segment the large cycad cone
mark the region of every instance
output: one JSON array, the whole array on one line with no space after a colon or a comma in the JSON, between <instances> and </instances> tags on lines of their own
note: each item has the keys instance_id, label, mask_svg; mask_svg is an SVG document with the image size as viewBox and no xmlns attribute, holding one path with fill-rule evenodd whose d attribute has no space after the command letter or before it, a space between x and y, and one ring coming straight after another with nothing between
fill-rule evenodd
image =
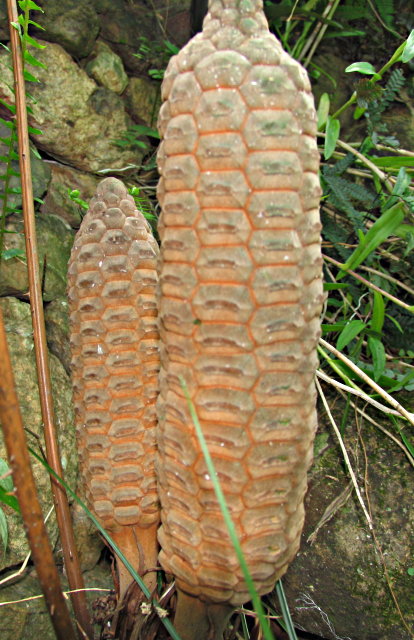
<instances>
[{"instance_id":1,"label":"large cycad cone","mask_svg":"<svg viewBox=\"0 0 414 640\"><path fill-rule=\"evenodd\" d=\"M316 423L314 377L322 298L319 205L318 157L314 106L306 71L288 55L268 29L260 0L211 0L203 30L170 61L163 84L163 104L158 121L163 140L159 154L160 181L158 194L161 205L160 328L163 346L159 409L159 479L162 516L160 560L165 569L175 575L179 589L202 600L239 605L250 598L219 508L179 379L185 379L205 436L255 584L260 594L270 591L298 550L304 515L303 503Z\"/></svg>"},{"instance_id":2,"label":"large cycad cone","mask_svg":"<svg viewBox=\"0 0 414 640\"><path fill-rule=\"evenodd\" d=\"M76 238L69 265L69 298L71 329L72 371L78 447L80 458L80 482L91 510L113 537L136 570L154 569L157 562L156 530L159 520L159 511L154 464L155 452L155 404L158 388L159 352L156 297L157 277L156 266L158 246L144 217L138 210L122 182L114 178L108 178L100 182ZM132 579L121 564L121 596ZM151 573L147 580L148 586L155 586L155 573Z\"/></svg>"}]
</instances>

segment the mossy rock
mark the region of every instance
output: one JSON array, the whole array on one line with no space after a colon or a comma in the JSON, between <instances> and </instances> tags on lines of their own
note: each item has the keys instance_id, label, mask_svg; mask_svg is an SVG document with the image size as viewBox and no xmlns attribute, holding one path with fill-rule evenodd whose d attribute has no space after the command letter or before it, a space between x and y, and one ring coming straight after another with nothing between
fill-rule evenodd
<instances>
[{"instance_id":1,"label":"mossy rock","mask_svg":"<svg viewBox=\"0 0 414 640\"><path fill-rule=\"evenodd\" d=\"M34 449L39 452L39 446L44 449L43 432L43 425L40 407L33 340L30 305L12 297L0 299L0 305L3 315L19 404L28 443ZM56 357L49 353L49 359L56 427L62 465L66 480L71 487L75 487L77 474L77 456L72 401L72 389L69 377ZM0 557L0 570L23 561L28 551L28 547L21 517L5 505L4 509L9 529L9 543L5 554L3 548ZM31 462L39 497L45 517L53 503L49 477L43 466L33 458ZM53 514L46 524L52 545L56 542L58 534L56 521ZM7 457L0 429L0 457L6 459Z\"/></svg>"},{"instance_id":2,"label":"mossy rock","mask_svg":"<svg viewBox=\"0 0 414 640\"><path fill-rule=\"evenodd\" d=\"M74 233L66 223L56 216L38 214L36 218L36 228L39 258L39 266L43 292L43 300L49 301L65 294L66 290L66 278L67 266L74 237ZM15 216L9 216L6 225L7 233L5 243L5 249L17 249L22 251L23 256L0 261L0 296L13 295L24 297L28 294L28 281L27 266L25 258L25 245L22 220Z\"/></svg>"}]
</instances>

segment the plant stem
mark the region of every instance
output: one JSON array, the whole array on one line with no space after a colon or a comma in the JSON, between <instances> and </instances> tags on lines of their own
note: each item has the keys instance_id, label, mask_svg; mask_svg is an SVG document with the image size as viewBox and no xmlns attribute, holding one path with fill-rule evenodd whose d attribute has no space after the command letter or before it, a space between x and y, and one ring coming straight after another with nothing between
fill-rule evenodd
<instances>
[{"instance_id":1,"label":"plant stem","mask_svg":"<svg viewBox=\"0 0 414 640\"><path fill-rule=\"evenodd\" d=\"M19 34L12 24L18 22L18 14L15 0L7 0L14 78L19 157L22 189L22 197L30 298L34 337L34 342L41 409L45 432L45 439L47 455L50 465L61 477L63 473L57 440L47 348L41 283L36 235L32 186L25 87ZM87 608L85 592L79 591L84 585L79 562L66 492L55 480L51 479L52 490L68 580L71 590L76 590L71 597L77 621L86 636L93 639L93 630Z\"/></svg>"}]
</instances>

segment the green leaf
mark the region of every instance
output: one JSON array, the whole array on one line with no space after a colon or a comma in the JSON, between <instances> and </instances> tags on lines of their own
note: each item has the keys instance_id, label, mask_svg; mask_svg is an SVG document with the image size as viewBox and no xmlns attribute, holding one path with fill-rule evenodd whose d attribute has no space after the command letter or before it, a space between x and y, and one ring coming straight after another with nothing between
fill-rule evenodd
<instances>
[{"instance_id":1,"label":"green leaf","mask_svg":"<svg viewBox=\"0 0 414 640\"><path fill-rule=\"evenodd\" d=\"M143 125L134 125L131 129L137 136L144 135L145 135L159 139L160 137L159 133L156 129Z\"/></svg>"},{"instance_id":2,"label":"green leaf","mask_svg":"<svg viewBox=\"0 0 414 640\"><path fill-rule=\"evenodd\" d=\"M329 113L330 105L330 99L328 93L323 93L320 98L317 111L318 120L317 125L319 131L326 124Z\"/></svg>"},{"instance_id":3,"label":"green leaf","mask_svg":"<svg viewBox=\"0 0 414 640\"><path fill-rule=\"evenodd\" d=\"M8 464L4 459L0 458L0 485L4 490L9 492L13 491L13 482L11 474L7 475L10 471L10 468Z\"/></svg>"},{"instance_id":4,"label":"green leaf","mask_svg":"<svg viewBox=\"0 0 414 640\"><path fill-rule=\"evenodd\" d=\"M0 121L3 125L12 130L15 128L15 123L10 121L8 121L2 118L0 118ZM6 105L2 99L0 99L0 103Z\"/></svg>"},{"instance_id":5,"label":"green leaf","mask_svg":"<svg viewBox=\"0 0 414 640\"><path fill-rule=\"evenodd\" d=\"M343 37L353 37L358 36L363 37L366 33L366 32L360 29L346 29L348 30L334 31L329 31L325 36L324 34L324 39Z\"/></svg>"},{"instance_id":6,"label":"green leaf","mask_svg":"<svg viewBox=\"0 0 414 640\"><path fill-rule=\"evenodd\" d=\"M19 6L22 11L29 10L36 10L40 11L44 13L43 9L36 4L33 0L19 0L19 3L18 1Z\"/></svg>"},{"instance_id":7,"label":"green leaf","mask_svg":"<svg viewBox=\"0 0 414 640\"><path fill-rule=\"evenodd\" d=\"M376 75L376 71L372 64L371 63L360 61L362 62L357 62L353 63L346 68L345 72L349 73L354 72L358 72L362 74L371 75Z\"/></svg>"},{"instance_id":8,"label":"green leaf","mask_svg":"<svg viewBox=\"0 0 414 640\"><path fill-rule=\"evenodd\" d=\"M412 30L409 35L406 41L406 44L404 50L402 54L401 60L405 63L411 60L414 56L414 30Z\"/></svg>"},{"instance_id":9,"label":"green leaf","mask_svg":"<svg viewBox=\"0 0 414 640\"><path fill-rule=\"evenodd\" d=\"M399 196L403 195L410 185L411 183L411 177L407 173L404 168L401 168L398 174L397 179L393 188L392 193L393 195L397 195Z\"/></svg>"},{"instance_id":10,"label":"green leaf","mask_svg":"<svg viewBox=\"0 0 414 640\"><path fill-rule=\"evenodd\" d=\"M385 348L381 341L377 338L368 335L368 344L371 354L373 360L374 374L374 379L376 382L380 378L384 371L386 362Z\"/></svg>"},{"instance_id":11,"label":"green leaf","mask_svg":"<svg viewBox=\"0 0 414 640\"><path fill-rule=\"evenodd\" d=\"M30 24L34 26L38 29L43 31L47 30L45 28L36 22L30 19L28 20L28 24Z\"/></svg>"},{"instance_id":12,"label":"green leaf","mask_svg":"<svg viewBox=\"0 0 414 640\"><path fill-rule=\"evenodd\" d=\"M39 82L39 80L25 69L24 70L23 74L25 80L31 82Z\"/></svg>"},{"instance_id":13,"label":"green leaf","mask_svg":"<svg viewBox=\"0 0 414 640\"><path fill-rule=\"evenodd\" d=\"M17 498L12 494L6 491L1 487L0 488L0 503L6 504L7 505L14 509L16 512L20 512L20 509Z\"/></svg>"},{"instance_id":14,"label":"green leaf","mask_svg":"<svg viewBox=\"0 0 414 640\"><path fill-rule=\"evenodd\" d=\"M327 120L326 129L326 133L324 149L324 156L325 160L329 159L332 155L335 149L337 141L339 137L340 129L340 123L338 119L328 116Z\"/></svg>"},{"instance_id":15,"label":"green leaf","mask_svg":"<svg viewBox=\"0 0 414 640\"><path fill-rule=\"evenodd\" d=\"M44 69L46 69L47 68L45 64L36 59L28 50L25 50L24 55L24 60L29 64L36 67L40 67Z\"/></svg>"},{"instance_id":16,"label":"green leaf","mask_svg":"<svg viewBox=\"0 0 414 640\"><path fill-rule=\"evenodd\" d=\"M398 202L393 206L386 210L373 225L364 237L361 231L359 245L352 254L346 263L342 267L343 270L337 275L337 279L342 278L348 269L354 269L358 266L385 240L398 228L405 216L404 203Z\"/></svg>"},{"instance_id":17,"label":"green leaf","mask_svg":"<svg viewBox=\"0 0 414 640\"><path fill-rule=\"evenodd\" d=\"M332 290L336 290L348 288L350 286L346 283L325 283L323 284L323 288L325 291Z\"/></svg>"},{"instance_id":18,"label":"green leaf","mask_svg":"<svg viewBox=\"0 0 414 640\"><path fill-rule=\"evenodd\" d=\"M414 168L414 158L410 156L383 156L379 157L375 156L367 156L369 160L373 162L376 166L380 167L384 167L392 169L398 169L402 167L407 167Z\"/></svg>"},{"instance_id":19,"label":"green leaf","mask_svg":"<svg viewBox=\"0 0 414 640\"><path fill-rule=\"evenodd\" d=\"M180 49L175 45L168 40L164 40L164 44L167 50L171 55L175 55L178 54Z\"/></svg>"},{"instance_id":20,"label":"green leaf","mask_svg":"<svg viewBox=\"0 0 414 640\"><path fill-rule=\"evenodd\" d=\"M3 548L3 552L5 552L7 548L8 542L8 527L6 517L2 509L0 507L0 537L2 544Z\"/></svg>"},{"instance_id":21,"label":"green leaf","mask_svg":"<svg viewBox=\"0 0 414 640\"><path fill-rule=\"evenodd\" d=\"M13 22L11 21L10 23L14 28L15 29L21 34L21 26L19 22Z\"/></svg>"},{"instance_id":22,"label":"green leaf","mask_svg":"<svg viewBox=\"0 0 414 640\"><path fill-rule=\"evenodd\" d=\"M346 346L357 336L364 330L366 326L364 322L358 319L348 322L345 327L338 337L337 342L337 348L340 352Z\"/></svg>"},{"instance_id":23,"label":"green leaf","mask_svg":"<svg viewBox=\"0 0 414 640\"><path fill-rule=\"evenodd\" d=\"M16 108L14 104L10 104L1 98L0 99L0 104L1 104L13 114L17 113L16 112ZM8 121L4 121L2 118L1 120L4 125ZM9 128L12 128L14 126L12 122L11 125L11 127L9 125L5 125L10 127Z\"/></svg>"},{"instance_id":24,"label":"green leaf","mask_svg":"<svg viewBox=\"0 0 414 640\"><path fill-rule=\"evenodd\" d=\"M414 567L411 567L407 569L407 574L411 576L414 576Z\"/></svg>"},{"instance_id":25,"label":"green leaf","mask_svg":"<svg viewBox=\"0 0 414 640\"><path fill-rule=\"evenodd\" d=\"M7 260L14 258L23 258L25 257L25 253L23 249L13 248L9 248L11 249L4 250L2 254L2 259Z\"/></svg>"},{"instance_id":26,"label":"green leaf","mask_svg":"<svg viewBox=\"0 0 414 640\"><path fill-rule=\"evenodd\" d=\"M4 503L11 507L18 512L20 511L19 505L17 499L13 494L14 489L12 476L9 474L10 468L8 464L4 459L0 458L0 502Z\"/></svg>"},{"instance_id":27,"label":"green leaf","mask_svg":"<svg viewBox=\"0 0 414 640\"><path fill-rule=\"evenodd\" d=\"M27 44L36 48L41 49L45 49L47 45L44 45L39 42L28 34L24 34L24 39ZM34 24L32 21L28 21Z\"/></svg>"},{"instance_id":28,"label":"green leaf","mask_svg":"<svg viewBox=\"0 0 414 640\"><path fill-rule=\"evenodd\" d=\"M374 296L373 301L373 308L372 315L370 323L370 328L375 331L379 334L381 334L384 322L385 314L385 306L383 297L381 293L374 290L373 292Z\"/></svg>"},{"instance_id":29,"label":"green leaf","mask_svg":"<svg viewBox=\"0 0 414 640\"><path fill-rule=\"evenodd\" d=\"M353 117L354 120L356 120L360 119L362 115L366 112L366 108L364 107L357 106L354 110Z\"/></svg>"},{"instance_id":30,"label":"green leaf","mask_svg":"<svg viewBox=\"0 0 414 640\"><path fill-rule=\"evenodd\" d=\"M28 127L28 131L30 134L37 135L42 135L42 131L39 129L34 128L30 126Z\"/></svg>"},{"instance_id":31,"label":"green leaf","mask_svg":"<svg viewBox=\"0 0 414 640\"><path fill-rule=\"evenodd\" d=\"M413 236L414 234L414 225L404 224L402 224L395 229L394 234L399 237L403 239L408 241L409 240L409 236Z\"/></svg>"},{"instance_id":32,"label":"green leaf","mask_svg":"<svg viewBox=\"0 0 414 640\"><path fill-rule=\"evenodd\" d=\"M322 333L325 334L339 331L343 330L346 325L345 323L327 324L322 323L324 324L321 324Z\"/></svg>"}]
</instances>

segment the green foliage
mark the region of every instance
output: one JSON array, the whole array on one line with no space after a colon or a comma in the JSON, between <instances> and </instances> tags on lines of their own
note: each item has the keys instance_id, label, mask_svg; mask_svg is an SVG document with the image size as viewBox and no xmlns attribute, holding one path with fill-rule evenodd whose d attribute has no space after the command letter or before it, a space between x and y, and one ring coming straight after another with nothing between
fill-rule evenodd
<instances>
[{"instance_id":1,"label":"green foliage","mask_svg":"<svg viewBox=\"0 0 414 640\"><path fill-rule=\"evenodd\" d=\"M160 81L164 78L164 72L170 58L179 52L179 48L168 40L164 40L161 42L150 40L144 36L139 36L140 43L138 48L138 52L133 55L139 59L144 60L151 65L156 65L148 70L148 75L155 80Z\"/></svg>"},{"instance_id":2,"label":"green foliage","mask_svg":"<svg viewBox=\"0 0 414 640\"><path fill-rule=\"evenodd\" d=\"M10 469L6 461L0 458L0 503L7 505L17 512L20 512L19 504L16 498L13 494L14 489L13 485L13 481L10 473ZM0 539L4 552L7 548L8 542L8 527L5 514L2 508L0 506Z\"/></svg>"},{"instance_id":3,"label":"green foliage","mask_svg":"<svg viewBox=\"0 0 414 640\"><path fill-rule=\"evenodd\" d=\"M70 199L71 200L77 204L85 211L88 209L88 203L80 197L80 193L79 190L72 190L69 188L67 193Z\"/></svg>"},{"instance_id":4,"label":"green foliage","mask_svg":"<svg viewBox=\"0 0 414 640\"><path fill-rule=\"evenodd\" d=\"M156 223L157 218L154 214L149 198L142 194L140 188L136 186L131 186L128 190L129 194L133 196L137 208L150 223ZM79 190L74 190L68 189L68 195L71 200L80 206L84 213L86 212L89 206L87 202L81 198Z\"/></svg>"},{"instance_id":5,"label":"green foliage","mask_svg":"<svg viewBox=\"0 0 414 640\"><path fill-rule=\"evenodd\" d=\"M123 133L123 137L119 139L115 139L113 143L122 148L128 147L131 148L136 147L147 150L150 148L147 142L139 139L139 138L144 136L152 138L158 141L160 137L158 132L156 129L143 125L139 125L135 124Z\"/></svg>"},{"instance_id":6,"label":"green foliage","mask_svg":"<svg viewBox=\"0 0 414 640\"><path fill-rule=\"evenodd\" d=\"M149 222L155 226L157 222L157 218L153 210L150 199L144 194L143 196L140 188L136 186L133 186L128 189L128 191L133 197L137 208Z\"/></svg>"},{"instance_id":7,"label":"green foliage","mask_svg":"<svg viewBox=\"0 0 414 640\"><path fill-rule=\"evenodd\" d=\"M367 125L368 134L375 145L381 143L393 147L399 147L399 141L394 137L389 135L387 125L383 122L382 117L384 112L394 101L405 84L405 78L402 69L398 68L393 70L383 90L378 92L376 85L372 85L372 92L367 94L361 95L357 88L357 99L359 106L365 106L366 110L365 115L367 119Z\"/></svg>"},{"instance_id":8,"label":"green foliage","mask_svg":"<svg viewBox=\"0 0 414 640\"><path fill-rule=\"evenodd\" d=\"M17 193L21 193L21 188L11 187L9 179L13 176L20 177L20 172L13 167L13 162L19 159L17 151L17 131L15 117L15 105L7 103L4 99L0 99L1 104L11 113L11 121L0 117L0 123L10 131L9 135L0 138L1 142L7 146L7 155L0 157L0 179L3 183L3 192L0 196L0 260L25 256L22 251L17 252L13 249L4 250L6 217L12 213L21 213L20 209L9 206L10 196ZM30 52L29 47L40 49L44 49L45 45L41 44L27 33L30 25L42 28L30 18L30 11L44 11L32 0L19 0L18 4L21 12L18 17L18 21L12 24L19 34L22 50L24 79L28 82L38 82L37 77L27 70L27 66L45 68L45 65ZM29 133L40 135L40 130L29 127ZM31 113L30 105L27 105L27 112Z\"/></svg>"},{"instance_id":9,"label":"green foliage","mask_svg":"<svg viewBox=\"0 0 414 640\"><path fill-rule=\"evenodd\" d=\"M365 61L354 62L344 71L361 75L353 95L340 109L330 115L330 95L322 95L318 108L318 127L324 134L324 162L320 173L323 190L322 218L327 266L331 266L331 257L336 267L327 271L325 289L329 291L322 331L335 340L337 349L348 356L362 371L390 392L414 389L414 370L401 368L401 358L390 355L390 349L401 348L405 354L412 346L414 334L414 307L410 298L399 286L401 278L413 280L414 214L412 178L414 166L413 158L399 149L399 141L389 133L383 117L406 84L401 62L414 56L414 37L413 32L394 52L386 64L377 71L375 65ZM340 139L339 114L356 103L354 118L365 116L366 134L361 143L343 145ZM377 2L377 10L385 24L391 28L394 8L392 2ZM359 3L346 2L337 13L335 18L340 20L345 9L352 9L355 17L362 17L366 9ZM329 364L344 374L352 382L358 376L338 360L328 359ZM387 154L379 145L386 145L390 150ZM341 146L347 149L346 155L341 152Z\"/></svg>"}]
</instances>

